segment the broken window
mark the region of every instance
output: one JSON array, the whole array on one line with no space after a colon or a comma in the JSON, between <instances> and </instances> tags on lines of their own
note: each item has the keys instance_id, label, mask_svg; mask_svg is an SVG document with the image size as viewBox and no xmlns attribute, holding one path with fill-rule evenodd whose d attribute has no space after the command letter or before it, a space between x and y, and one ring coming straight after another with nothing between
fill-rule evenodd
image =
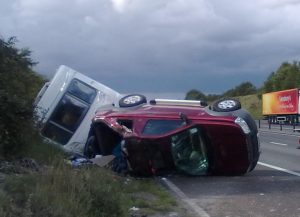
<instances>
[{"instance_id":1,"label":"broken window","mask_svg":"<svg viewBox=\"0 0 300 217\"><path fill-rule=\"evenodd\" d=\"M96 96L96 90L93 88L81 82L76 79L73 79L66 92L56 107L50 118L43 129L42 132L43 135L63 145L66 144L75 132L88 111L90 107Z\"/></svg>"},{"instance_id":2,"label":"broken window","mask_svg":"<svg viewBox=\"0 0 300 217\"><path fill-rule=\"evenodd\" d=\"M133 129L133 121L128 119L118 119L117 122L121 125L126 127L127 129L132 131Z\"/></svg>"},{"instance_id":3,"label":"broken window","mask_svg":"<svg viewBox=\"0 0 300 217\"><path fill-rule=\"evenodd\" d=\"M156 120L152 119L154 120L149 120L146 124L142 134L145 135L161 135L172 131L182 126L185 123L181 120Z\"/></svg>"},{"instance_id":4,"label":"broken window","mask_svg":"<svg viewBox=\"0 0 300 217\"><path fill-rule=\"evenodd\" d=\"M175 166L178 170L191 175L203 175L207 174L209 165L208 162L208 157L206 144L201 131L199 128L193 128L186 130L175 135L171 137L172 143L172 154L174 161Z\"/></svg>"}]
</instances>

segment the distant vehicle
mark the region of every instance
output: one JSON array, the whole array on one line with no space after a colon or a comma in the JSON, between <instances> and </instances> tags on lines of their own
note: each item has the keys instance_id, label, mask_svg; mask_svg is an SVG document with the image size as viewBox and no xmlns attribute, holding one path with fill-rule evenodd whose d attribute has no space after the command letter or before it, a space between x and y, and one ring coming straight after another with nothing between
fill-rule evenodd
<instances>
[{"instance_id":1,"label":"distant vehicle","mask_svg":"<svg viewBox=\"0 0 300 217\"><path fill-rule=\"evenodd\" d=\"M35 101L35 111L38 125L40 129L42 136L48 140L61 146L68 151L82 153L87 137L91 120L98 108L103 105L117 103L121 96L118 92L66 66L60 66L55 75L50 82L47 82L40 91Z\"/></svg>"},{"instance_id":2,"label":"distant vehicle","mask_svg":"<svg viewBox=\"0 0 300 217\"><path fill-rule=\"evenodd\" d=\"M125 154L130 168L135 173L139 175L156 175L165 171L176 170L191 175L221 174L228 175L244 174L253 170L258 162L260 151L257 128L254 121L247 111L243 110L239 101L232 99L225 99L217 101L210 106L200 101L155 99L146 104L146 99L142 94L124 96L119 102L119 107L109 106L98 111L93 119L84 153L89 159L99 155L110 155L119 149Z\"/></svg>"},{"instance_id":3,"label":"distant vehicle","mask_svg":"<svg viewBox=\"0 0 300 217\"><path fill-rule=\"evenodd\" d=\"M299 116L300 112L299 101L299 97L300 89L296 88L292 89L266 93L262 95L262 112L266 120L267 118L269 122L270 123L287 123L292 124L299 123Z\"/></svg>"}]
</instances>

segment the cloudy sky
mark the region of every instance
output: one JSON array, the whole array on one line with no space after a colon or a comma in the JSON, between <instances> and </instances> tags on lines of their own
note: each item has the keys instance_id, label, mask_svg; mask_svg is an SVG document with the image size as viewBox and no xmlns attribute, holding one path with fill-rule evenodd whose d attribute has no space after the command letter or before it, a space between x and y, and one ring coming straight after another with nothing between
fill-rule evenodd
<instances>
[{"instance_id":1,"label":"cloudy sky","mask_svg":"<svg viewBox=\"0 0 300 217\"><path fill-rule=\"evenodd\" d=\"M283 61L300 61L300 0L254 0L250 1L234 0L82 0L0 0L0 36L6 38L17 35L19 47L29 47L33 52L33 59L39 62L35 70L51 78L58 66L64 64L93 78L121 92L128 93L135 92L168 95L179 98L184 96L187 91L194 88L207 93L221 93L245 81L250 81L259 87L270 73L278 68Z\"/></svg>"}]
</instances>

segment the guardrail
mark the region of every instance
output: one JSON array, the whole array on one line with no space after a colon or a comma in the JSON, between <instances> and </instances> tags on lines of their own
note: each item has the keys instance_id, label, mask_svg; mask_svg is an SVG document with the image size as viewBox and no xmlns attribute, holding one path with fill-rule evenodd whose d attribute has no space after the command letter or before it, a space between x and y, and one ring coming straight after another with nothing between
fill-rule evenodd
<instances>
[{"instance_id":1,"label":"guardrail","mask_svg":"<svg viewBox=\"0 0 300 217\"><path fill-rule=\"evenodd\" d=\"M256 120L257 127L262 130L285 131L300 132L300 124L297 123L291 124L277 123L279 124L270 123L269 124L267 120Z\"/></svg>"}]
</instances>

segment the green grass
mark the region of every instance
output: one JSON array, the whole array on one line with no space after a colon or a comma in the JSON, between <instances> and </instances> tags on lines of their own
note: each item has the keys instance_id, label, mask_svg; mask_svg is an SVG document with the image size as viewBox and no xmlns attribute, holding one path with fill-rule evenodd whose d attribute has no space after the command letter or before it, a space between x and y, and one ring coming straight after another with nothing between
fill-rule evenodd
<instances>
[{"instance_id":1,"label":"green grass","mask_svg":"<svg viewBox=\"0 0 300 217\"><path fill-rule=\"evenodd\" d=\"M250 112L254 119L262 119L262 103L260 99L258 98L256 94L252 94L254 95L249 95L245 96L235 97L236 98L240 101L243 108Z\"/></svg>"},{"instance_id":2,"label":"green grass","mask_svg":"<svg viewBox=\"0 0 300 217\"><path fill-rule=\"evenodd\" d=\"M126 187L125 191L127 195L131 198L130 202L127 206L133 206L141 208L143 213L152 214L156 212L176 211L180 212L180 207L178 207L176 200L172 197L170 195L166 190L159 185L152 179L144 179L140 180L132 180L130 184Z\"/></svg>"},{"instance_id":3,"label":"green grass","mask_svg":"<svg viewBox=\"0 0 300 217\"><path fill-rule=\"evenodd\" d=\"M61 149L63 148L48 143L39 141L35 141L33 140L31 146L26 149L22 152L21 156L23 156L27 158L31 158L42 164L50 165L54 163L58 160L65 158L68 155Z\"/></svg>"},{"instance_id":4,"label":"green grass","mask_svg":"<svg viewBox=\"0 0 300 217\"><path fill-rule=\"evenodd\" d=\"M139 213L147 214L164 213L173 211L184 212L182 208L180 209L175 199L161 186L153 179L149 178L145 179L136 179L132 177L121 177L108 170L94 166L86 168L75 169L68 165L62 161L56 161L53 165L43 172L19 175L9 175L6 179L0 191L0 217L18 216L23 217L53 216L70 217L76 216L87 217L117 217L128 216L130 207L139 207Z\"/></svg>"},{"instance_id":5,"label":"green grass","mask_svg":"<svg viewBox=\"0 0 300 217\"><path fill-rule=\"evenodd\" d=\"M159 213L161 214L174 211L181 213L186 211L179 206L173 196L152 178L138 179L131 177L121 177L109 170L95 166L91 166L83 168L73 168L63 160L68 156L59 147L44 143L38 135L34 135L30 144L20 150L16 158L10 158L11 164L6 170L1 168L0 172L6 173L4 183L0 183L0 217L11 217L15 216L26 217L76 217L118 217L129 216L131 207L138 207L140 211L132 213L135 215L138 213L148 215ZM39 172L25 168L19 164L19 158L32 158L41 166ZM8 160L3 158L0 157L0 161Z\"/></svg>"},{"instance_id":6,"label":"green grass","mask_svg":"<svg viewBox=\"0 0 300 217\"><path fill-rule=\"evenodd\" d=\"M0 216L48 216L64 216L68 217L75 216L90 217L121 216L125 216L121 201L124 196L120 191L122 183L116 181L108 174L95 168L79 170L75 170L61 163L43 174L32 174L24 175L20 177L16 176L10 176L4 184L4 192L6 195L6 201L10 201L9 203L1 201L2 212Z\"/></svg>"}]
</instances>

